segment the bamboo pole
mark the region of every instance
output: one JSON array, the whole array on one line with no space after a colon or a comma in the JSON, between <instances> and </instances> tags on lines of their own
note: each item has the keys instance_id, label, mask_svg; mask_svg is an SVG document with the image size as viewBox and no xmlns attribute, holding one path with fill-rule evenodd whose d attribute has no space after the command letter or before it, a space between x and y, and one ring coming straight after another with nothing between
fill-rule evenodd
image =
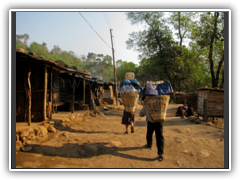
<instances>
[{"instance_id":1,"label":"bamboo pole","mask_svg":"<svg viewBox=\"0 0 240 180\"><path fill-rule=\"evenodd\" d=\"M53 80L52 82L53 70L51 66L50 77L50 93L49 91L50 101L49 99L50 103L50 108L49 106L50 110L50 119L52 119L52 95L53 97L52 90L52 86L53 82L52 84Z\"/></svg>"},{"instance_id":2,"label":"bamboo pole","mask_svg":"<svg viewBox=\"0 0 240 180\"><path fill-rule=\"evenodd\" d=\"M30 79L31 71L31 64L29 64L28 69L28 77L27 75L28 83L28 124L30 127L31 123L31 83Z\"/></svg>"},{"instance_id":3,"label":"bamboo pole","mask_svg":"<svg viewBox=\"0 0 240 180\"><path fill-rule=\"evenodd\" d=\"M24 91L22 92L25 92L25 97L24 106L25 104L24 113L24 122L27 122L27 118L28 106L28 87L27 83L28 75L27 70L25 65L24 68Z\"/></svg>"},{"instance_id":4,"label":"bamboo pole","mask_svg":"<svg viewBox=\"0 0 240 180\"><path fill-rule=\"evenodd\" d=\"M44 66L44 92L43 107L43 121L46 121L46 104L47 90L47 66Z\"/></svg>"},{"instance_id":5,"label":"bamboo pole","mask_svg":"<svg viewBox=\"0 0 240 180\"><path fill-rule=\"evenodd\" d=\"M85 104L85 88L86 90L85 85L85 76L83 76L83 104Z\"/></svg>"},{"instance_id":6,"label":"bamboo pole","mask_svg":"<svg viewBox=\"0 0 240 180\"><path fill-rule=\"evenodd\" d=\"M74 109L75 95L75 73L73 73L72 76L72 105L71 110L72 108L72 113L74 113Z\"/></svg>"}]
</instances>

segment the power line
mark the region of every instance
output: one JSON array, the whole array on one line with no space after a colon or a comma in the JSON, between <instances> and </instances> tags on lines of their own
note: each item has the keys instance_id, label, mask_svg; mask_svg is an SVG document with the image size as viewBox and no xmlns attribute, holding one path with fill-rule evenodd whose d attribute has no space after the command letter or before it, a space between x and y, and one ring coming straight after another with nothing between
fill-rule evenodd
<instances>
[{"instance_id":1,"label":"power line","mask_svg":"<svg viewBox=\"0 0 240 180\"><path fill-rule=\"evenodd\" d=\"M108 17L107 13L105 11L105 13L110 25L111 28L112 26Z\"/></svg>"},{"instance_id":2,"label":"power line","mask_svg":"<svg viewBox=\"0 0 240 180\"><path fill-rule=\"evenodd\" d=\"M103 14L108 25L109 29L111 29L108 22L104 13L103 11Z\"/></svg>"},{"instance_id":3,"label":"power line","mask_svg":"<svg viewBox=\"0 0 240 180\"><path fill-rule=\"evenodd\" d=\"M112 49L103 39L94 29L88 22L80 12L79 13L83 18L89 25L94 31L102 40L102 42L103 40L105 44L111 49Z\"/></svg>"}]
</instances>

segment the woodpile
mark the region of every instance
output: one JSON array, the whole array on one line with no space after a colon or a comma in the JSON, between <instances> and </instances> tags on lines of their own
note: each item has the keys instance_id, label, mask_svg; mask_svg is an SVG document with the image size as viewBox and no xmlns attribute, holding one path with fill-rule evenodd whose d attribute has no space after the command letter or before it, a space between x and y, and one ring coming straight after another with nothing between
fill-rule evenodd
<instances>
[{"instance_id":1,"label":"woodpile","mask_svg":"<svg viewBox=\"0 0 240 180\"><path fill-rule=\"evenodd\" d=\"M185 100L187 104L187 105L191 105L194 109L195 111L197 107L197 105L198 93L177 93L175 94L176 98L176 103L179 104L183 104L184 102Z\"/></svg>"}]
</instances>

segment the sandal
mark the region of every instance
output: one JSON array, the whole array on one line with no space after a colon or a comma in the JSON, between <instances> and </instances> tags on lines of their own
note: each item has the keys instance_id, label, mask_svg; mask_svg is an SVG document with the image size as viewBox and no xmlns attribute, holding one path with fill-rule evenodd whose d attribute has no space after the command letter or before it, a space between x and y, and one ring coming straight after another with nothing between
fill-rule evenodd
<instances>
[{"instance_id":1,"label":"sandal","mask_svg":"<svg viewBox=\"0 0 240 180\"><path fill-rule=\"evenodd\" d=\"M125 134L128 134L128 131L126 131Z\"/></svg>"}]
</instances>

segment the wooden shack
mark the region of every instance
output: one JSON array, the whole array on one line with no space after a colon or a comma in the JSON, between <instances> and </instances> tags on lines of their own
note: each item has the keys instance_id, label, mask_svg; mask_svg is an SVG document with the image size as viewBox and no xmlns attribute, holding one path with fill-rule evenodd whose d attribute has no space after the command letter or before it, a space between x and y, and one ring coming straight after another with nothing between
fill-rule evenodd
<instances>
[{"instance_id":1,"label":"wooden shack","mask_svg":"<svg viewBox=\"0 0 240 180\"><path fill-rule=\"evenodd\" d=\"M37 122L44 121L48 118L51 119L52 115L52 104L55 103L56 104L61 102L60 93L59 74L60 72L72 74L71 83L75 82L75 75L81 75L85 82L85 77L90 76L90 74L61 65L56 62L52 60L46 60L43 56L39 57L34 53L26 53L20 49L19 51L17 48L16 55L16 122L28 122L29 126L33 122ZM72 97L71 95L72 112L74 111L75 95L75 85L71 90Z\"/></svg>"},{"instance_id":2,"label":"wooden shack","mask_svg":"<svg viewBox=\"0 0 240 180\"><path fill-rule=\"evenodd\" d=\"M206 122L208 119L208 117L213 117L211 118L218 117L224 117L224 90L220 89L208 88L199 88L198 90L198 94L197 111L198 115L203 116Z\"/></svg>"},{"instance_id":3,"label":"wooden shack","mask_svg":"<svg viewBox=\"0 0 240 180\"><path fill-rule=\"evenodd\" d=\"M75 81L73 84L72 78L72 74L66 73L60 73L59 77L61 85L59 85L60 89L59 92L60 102L64 104L60 108L59 106L59 110L63 110L67 111L71 110L72 106L72 93L73 85L75 88L75 95L74 108L77 108L78 110L83 109L90 108L90 104L92 96L91 95L95 96L98 85L98 83L92 78L75 75Z\"/></svg>"},{"instance_id":4,"label":"wooden shack","mask_svg":"<svg viewBox=\"0 0 240 180\"><path fill-rule=\"evenodd\" d=\"M116 100L115 96L117 96L113 93L115 92L115 87L113 82L110 82L104 85L104 90L103 101L107 103L107 104L111 104L116 105Z\"/></svg>"}]
</instances>

